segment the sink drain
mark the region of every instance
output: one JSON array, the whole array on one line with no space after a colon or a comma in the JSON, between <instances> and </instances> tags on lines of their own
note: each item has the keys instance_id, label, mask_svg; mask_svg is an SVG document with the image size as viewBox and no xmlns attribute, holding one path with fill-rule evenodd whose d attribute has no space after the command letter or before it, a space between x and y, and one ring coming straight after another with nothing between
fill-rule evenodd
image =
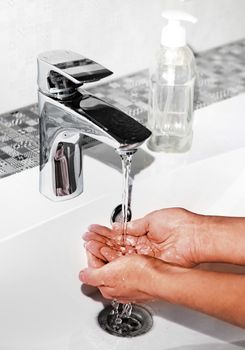
<instances>
[{"instance_id":1,"label":"sink drain","mask_svg":"<svg viewBox=\"0 0 245 350\"><path fill-rule=\"evenodd\" d=\"M132 305L132 311L130 317L122 317L119 324L115 323L114 309L112 305L109 305L99 313L98 317L98 321L101 328L110 334L121 337L134 337L143 334L147 332L152 328L153 322L152 317L148 310L140 306L136 305Z\"/></svg>"},{"instance_id":2,"label":"sink drain","mask_svg":"<svg viewBox=\"0 0 245 350\"><path fill-rule=\"evenodd\" d=\"M113 211L111 215L111 220L110 218L111 224L115 222L121 222L122 224L123 220L122 205L123 204L119 204ZM131 221L132 216L132 212L130 207L128 207L127 217L127 221Z\"/></svg>"}]
</instances>

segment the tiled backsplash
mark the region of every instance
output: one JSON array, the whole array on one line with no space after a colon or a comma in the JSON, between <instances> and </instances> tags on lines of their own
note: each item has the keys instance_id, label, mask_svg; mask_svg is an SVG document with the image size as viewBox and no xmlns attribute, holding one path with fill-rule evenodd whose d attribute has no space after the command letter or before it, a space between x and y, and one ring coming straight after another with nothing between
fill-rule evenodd
<instances>
[{"instance_id":1,"label":"tiled backsplash","mask_svg":"<svg viewBox=\"0 0 245 350\"><path fill-rule=\"evenodd\" d=\"M195 109L197 109L233 96L245 91L245 39L224 46L203 52L196 57L197 69L198 73L195 91ZM37 105L33 105L0 115L0 178L31 168L39 164L39 129L38 122ZM123 110L143 124L147 123L148 93L148 71L144 70L128 76L107 83L90 90L99 97L106 100L112 104ZM93 141L87 137L85 140L86 145L93 144Z\"/></svg>"}]
</instances>

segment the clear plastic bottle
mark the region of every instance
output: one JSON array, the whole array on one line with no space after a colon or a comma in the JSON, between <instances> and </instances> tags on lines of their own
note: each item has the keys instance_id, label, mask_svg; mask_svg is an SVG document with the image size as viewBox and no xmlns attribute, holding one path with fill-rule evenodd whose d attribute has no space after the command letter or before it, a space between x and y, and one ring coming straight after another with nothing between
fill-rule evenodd
<instances>
[{"instance_id":1,"label":"clear plastic bottle","mask_svg":"<svg viewBox=\"0 0 245 350\"><path fill-rule=\"evenodd\" d=\"M179 20L189 20L189 15L173 11L162 14L169 20L168 26L163 29L161 46L157 54L150 72L150 92L149 105L148 126L152 132L152 136L148 142L148 146L151 150L156 151L173 152L175 153L188 151L191 147L193 135L192 127L193 117L193 109L195 73L195 61L193 53L185 43L185 32L183 27L179 25ZM192 22L194 20L191 15Z\"/></svg>"}]
</instances>

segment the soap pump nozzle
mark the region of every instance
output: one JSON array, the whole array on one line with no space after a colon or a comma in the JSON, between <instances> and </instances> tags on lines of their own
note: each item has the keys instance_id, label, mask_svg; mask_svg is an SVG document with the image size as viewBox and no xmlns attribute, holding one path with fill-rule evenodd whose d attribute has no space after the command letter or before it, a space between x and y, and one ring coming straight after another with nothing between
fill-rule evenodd
<instances>
[{"instance_id":1,"label":"soap pump nozzle","mask_svg":"<svg viewBox=\"0 0 245 350\"><path fill-rule=\"evenodd\" d=\"M196 23L197 19L193 16L187 13L178 11L165 11L162 13L162 17L168 20L168 22L166 26L164 26L162 30L161 43L163 46L172 47L179 47L186 46L186 32L185 28L181 25L181 21L191 22L192 23Z\"/></svg>"}]
</instances>

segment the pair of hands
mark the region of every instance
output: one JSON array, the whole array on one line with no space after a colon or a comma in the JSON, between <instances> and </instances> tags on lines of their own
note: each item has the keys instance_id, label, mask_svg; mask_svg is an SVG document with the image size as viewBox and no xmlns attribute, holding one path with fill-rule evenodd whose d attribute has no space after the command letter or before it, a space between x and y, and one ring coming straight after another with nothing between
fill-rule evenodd
<instances>
[{"instance_id":1,"label":"pair of hands","mask_svg":"<svg viewBox=\"0 0 245 350\"><path fill-rule=\"evenodd\" d=\"M187 272L189 268L194 266L200 262L201 258L201 234L199 229L202 222L206 218L201 216L180 208L172 208L155 211L147 215L143 218L128 223L126 239L123 240L122 231L122 225L118 223L113 224L112 229L99 225L91 225L84 236L88 260L89 267L80 272L80 278L82 282L98 287L104 297L110 299L114 298L124 303L129 302L140 302L148 300L157 299L163 293L158 288L158 281L164 277L167 284L172 281L172 277L176 274Z\"/></svg>"},{"instance_id":2,"label":"pair of hands","mask_svg":"<svg viewBox=\"0 0 245 350\"><path fill-rule=\"evenodd\" d=\"M86 247L89 267L80 273L80 278L82 282L98 287L105 298L117 300L122 303L135 302L141 302L149 300L160 299L194 309L245 328L245 307L243 303L245 291L245 275L241 273L220 272L191 268L198 264L204 262L222 262L245 266L245 257L244 253L245 241L245 218L214 216L206 216L195 214L183 209L173 208L153 212L140 219L128 223L126 239L123 241L121 225L113 225L112 229L98 225L92 225L84 237L86 241Z\"/></svg>"}]
</instances>

